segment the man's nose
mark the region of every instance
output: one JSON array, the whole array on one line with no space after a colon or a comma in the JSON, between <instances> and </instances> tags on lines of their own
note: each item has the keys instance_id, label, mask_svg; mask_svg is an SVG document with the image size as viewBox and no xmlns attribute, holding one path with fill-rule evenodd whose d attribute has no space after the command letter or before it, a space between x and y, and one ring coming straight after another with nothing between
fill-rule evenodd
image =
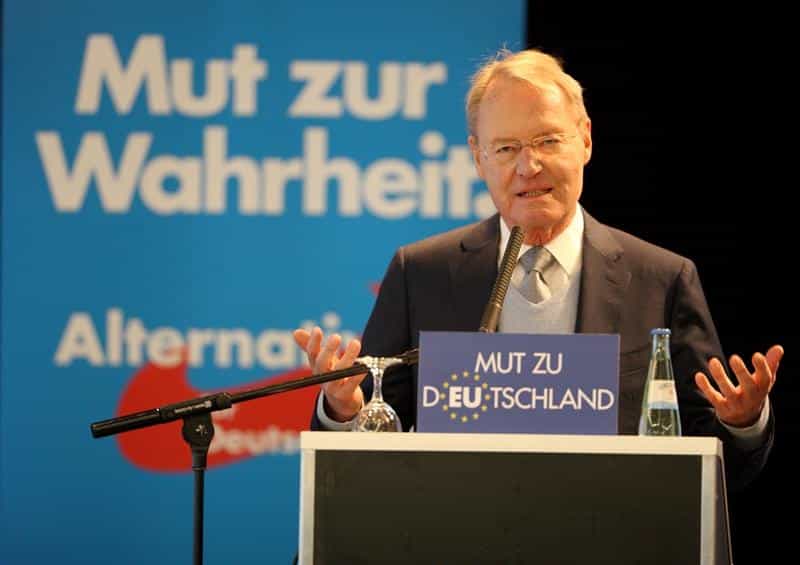
<instances>
[{"instance_id":1,"label":"man's nose","mask_svg":"<svg viewBox=\"0 0 800 565\"><path fill-rule=\"evenodd\" d=\"M535 150L531 147L525 145L521 150L518 156L516 165L518 174L525 176L534 175L538 174L543 168L541 161Z\"/></svg>"}]
</instances>

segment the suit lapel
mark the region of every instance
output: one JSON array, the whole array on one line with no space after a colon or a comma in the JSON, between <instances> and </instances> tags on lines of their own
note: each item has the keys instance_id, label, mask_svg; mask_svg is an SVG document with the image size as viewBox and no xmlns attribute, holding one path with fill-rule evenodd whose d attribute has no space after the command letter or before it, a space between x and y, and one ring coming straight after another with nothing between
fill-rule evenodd
<instances>
[{"instance_id":1,"label":"suit lapel","mask_svg":"<svg viewBox=\"0 0 800 565\"><path fill-rule=\"evenodd\" d=\"M632 276L625 266L623 251L608 228L584 212L585 222L581 279L581 287L576 325L576 333L619 333L619 318L624 295Z\"/></svg>"},{"instance_id":2,"label":"suit lapel","mask_svg":"<svg viewBox=\"0 0 800 565\"><path fill-rule=\"evenodd\" d=\"M477 331L495 279L497 275L498 251L500 234L499 225L499 215L495 215L478 223L462 238L458 249L453 255L449 265L451 283L454 330Z\"/></svg>"}]
</instances>

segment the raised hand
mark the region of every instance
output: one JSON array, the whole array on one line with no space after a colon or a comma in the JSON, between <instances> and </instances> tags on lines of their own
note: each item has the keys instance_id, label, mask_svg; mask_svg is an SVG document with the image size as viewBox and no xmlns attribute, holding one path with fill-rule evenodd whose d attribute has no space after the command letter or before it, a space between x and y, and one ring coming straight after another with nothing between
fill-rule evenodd
<instances>
[{"instance_id":1,"label":"raised hand","mask_svg":"<svg viewBox=\"0 0 800 565\"><path fill-rule=\"evenodd\" d=\"M696 372L695 382L705 396L714 407L718 417L722 422L735 427L748 427L758 420L768 394L775 383L778 367L784 351L780 345L775 345L764 354L757 352L752 355L753 371L749 370L742 358L737 355L730 356L729 364L738 381L739 385L734 385L729 378L722 363L716 357L709 360L708 371L720 390L714 389L704 372Z\"/></svg>"},{"instance_id":2,"label":"raised hand","mask_svg":"<svg viewBox=\"0 0 800 565\"><path fill-rule=\"evenodd\" d=\"M301 329L296 329L293 333L296 342L306 353L314 374L318 374L351 367L360 353L361 345L360 340L354 339L347 343L345 349L340 352L341 338L340 334L331 334L325 341L322 330L318 327L314 327L311 332ZM363 393L359 385L366 375L366 373L324 383L321 386L326 402L326 412L332 419L345 422L351 419L357 414L364 403Z\"/></svg>"}]
</instances>

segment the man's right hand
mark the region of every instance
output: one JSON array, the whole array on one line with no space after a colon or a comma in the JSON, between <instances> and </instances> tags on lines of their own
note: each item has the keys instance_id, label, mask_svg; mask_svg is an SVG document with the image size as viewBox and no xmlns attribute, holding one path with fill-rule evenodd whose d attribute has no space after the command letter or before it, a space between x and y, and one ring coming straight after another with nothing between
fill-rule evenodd
<instances>
[{"instance_id":1,"label":"man's right hand","mask_svg":"<svg viewBox=\"0 0 800 565\"><path fill-rule=\"evenodd\" d=\"M306 353L313 375L351 367L360 353L361 345L359 340L353 339L346 346L340 357L339 350L341 343L341 336L337 334L331 334L323 344L323 333L320 327L314 327L311 332L301 329L297 329L292 333L296 342ZM366 373L321 384L326 403L326 413L331 419L341 422L347 422L357 415L364 403L363 393L359 385L365 377Z\"/></svg>"}]
</instances>

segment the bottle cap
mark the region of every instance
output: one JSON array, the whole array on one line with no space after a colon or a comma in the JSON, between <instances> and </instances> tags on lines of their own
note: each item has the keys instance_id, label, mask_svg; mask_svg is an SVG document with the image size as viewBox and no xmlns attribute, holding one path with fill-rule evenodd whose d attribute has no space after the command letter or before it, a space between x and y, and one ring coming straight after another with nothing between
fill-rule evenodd
<instances>
[{"instance_id":1,"label":"bottle cap","mask_svg":"<svg viewBox=\"0 0 800 565\"><path fill-rule=\"evenodd\" d=\"M655 328L650 331L651 336L660 335L665 335L669 336L671 334L671 330L667 328Z\"/></svg>"}]
</instances>

